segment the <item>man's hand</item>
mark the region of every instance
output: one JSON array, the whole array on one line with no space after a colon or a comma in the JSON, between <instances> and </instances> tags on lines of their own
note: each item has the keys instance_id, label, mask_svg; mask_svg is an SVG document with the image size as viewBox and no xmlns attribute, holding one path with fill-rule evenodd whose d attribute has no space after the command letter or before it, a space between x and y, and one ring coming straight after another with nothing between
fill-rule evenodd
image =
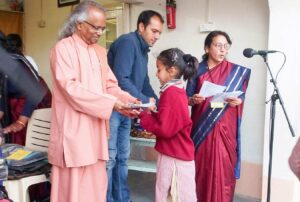
<instances>
[{"instance_id":1,"label":"man's hand","mask_svg":"<svg viewBox=\"0 0 300 202\"><path fill-rule=\"evenodd\" d=\"M130 108L128 105L126 105L120 101L119 100L115 103L114 108L114 110L130 118L137 118L140 112L138 110Z\"/></svg>"}]
</instances>

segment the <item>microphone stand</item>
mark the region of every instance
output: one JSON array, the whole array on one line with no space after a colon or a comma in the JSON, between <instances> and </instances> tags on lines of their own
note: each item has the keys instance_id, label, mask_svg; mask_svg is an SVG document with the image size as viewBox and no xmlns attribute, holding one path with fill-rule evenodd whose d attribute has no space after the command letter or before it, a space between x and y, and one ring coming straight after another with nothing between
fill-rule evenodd
<instances>
[{"instance_id":1,"label":"microphone stand","mask_svg":"<svg viewBox=\"0 0 300 202\"><path fill-rule=\"evenodd\" d=\"M295 136L294 131L291 124L284 105L279 89L271 71L271 70L267 61L267 53L260 56L262 56L263 57L271 77L270 82L273 84L274 88L274 92L272 96L271 95L270 115L270 126L269 131L270 135L269 152L269 158L268 175L268 179L267 198L267 202L270 202L271 187L271 183L272 163L273 150L274 130L275 123L276 109L276 101L279 100L280 105L281 105L291 133L294 138Z\"/></svg>"}]
</instances>

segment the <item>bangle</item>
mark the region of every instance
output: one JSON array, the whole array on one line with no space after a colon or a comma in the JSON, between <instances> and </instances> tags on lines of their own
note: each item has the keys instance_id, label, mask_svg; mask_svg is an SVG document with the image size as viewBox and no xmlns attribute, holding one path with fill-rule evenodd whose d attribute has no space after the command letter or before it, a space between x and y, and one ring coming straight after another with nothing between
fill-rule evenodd
<instances>
[{"instance_id":1,"label":"bangle","mask_svg":"<svg viewBox=\"0 0 300 202\"><path fill-rule=\"evenodd\" d=\"M21 122L23 121L18 120L15 122L23 126L24 128L26 126L25 123Z\"/></svg>"}]
</instances>

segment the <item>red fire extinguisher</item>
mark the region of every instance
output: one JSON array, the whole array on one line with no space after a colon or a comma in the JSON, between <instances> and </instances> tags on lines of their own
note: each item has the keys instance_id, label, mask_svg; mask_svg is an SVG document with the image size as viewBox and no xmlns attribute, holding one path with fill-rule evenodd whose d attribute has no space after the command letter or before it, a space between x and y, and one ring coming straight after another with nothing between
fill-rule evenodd
<instances>
[{"instance_id":1,"label":"red fire extinguisher","mask_svg":"<svg viewBox=\"0 0 300 202\"><path fill-rule=\"evenodd\" d=\"M167 27L170 29L175 29L176 27L176 4L175 0L167 0L166 3L166 7L167 23Z\"/></svg>"}]
</instances>

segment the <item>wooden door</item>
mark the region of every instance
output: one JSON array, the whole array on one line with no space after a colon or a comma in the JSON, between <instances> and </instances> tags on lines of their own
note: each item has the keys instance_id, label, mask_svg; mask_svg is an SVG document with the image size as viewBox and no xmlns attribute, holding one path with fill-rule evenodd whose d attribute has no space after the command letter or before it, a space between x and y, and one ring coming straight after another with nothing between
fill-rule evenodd
<instances>
[{"instance_id":1,"label":"wooden door","mask_svg":"<svg viewBox=\"0 0 300 202\"><path fill-rule=\"evenodd\" d=\"M23 12L4 11L0 11L0 30L5 34L15 33L19 34L22 38L23 34Z\"/></svg>"}]
</instances>

